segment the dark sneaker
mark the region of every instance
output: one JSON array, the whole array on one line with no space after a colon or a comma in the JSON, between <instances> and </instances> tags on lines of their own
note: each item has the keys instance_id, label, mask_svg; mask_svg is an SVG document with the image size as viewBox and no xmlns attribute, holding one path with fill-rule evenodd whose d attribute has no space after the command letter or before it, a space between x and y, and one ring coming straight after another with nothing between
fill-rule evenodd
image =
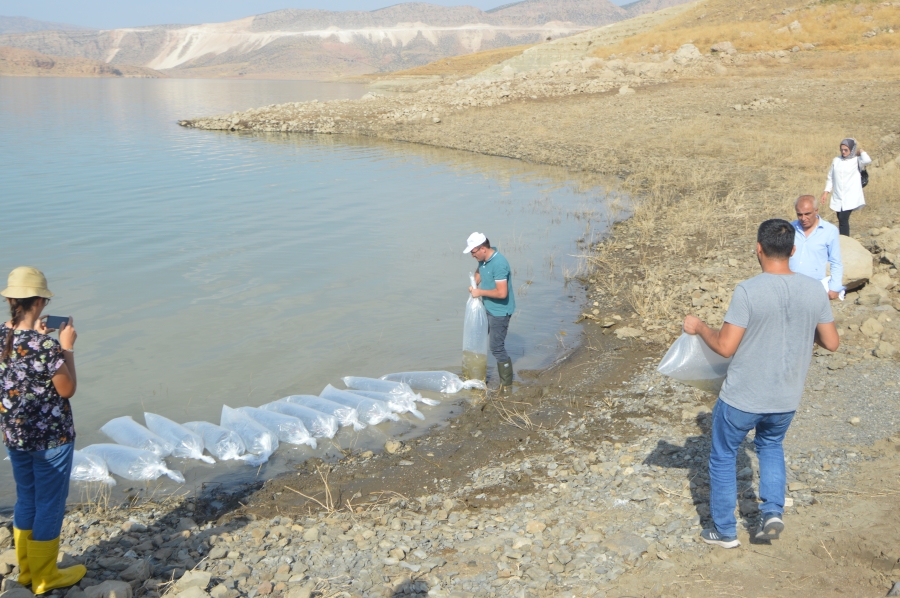
<instances>
[{"instance_id":1,"label":"dark sneaker","mask_svg":"<svg viewBox=\"0 0 900 598\"><path fill-rule=\"evenodd\" d=\"M727 537L723 536L713 529L704 529L700 535L702 540L707 543L729 549L737 547L741 545L740 541L735 537Z\"/></svg>"},{"instance_id":2,"label":"dark sneaker","mask_svg":"<svg viewBox=\"0 0 900 598\"><path fill-rule=\"evenodd\" d=\"M784 524L780 514L776 513L763 513L760 519L760 523L755 536L757 540L774 540L779 538L780 534L784 529Z\"/></svg>"}]
</instances>

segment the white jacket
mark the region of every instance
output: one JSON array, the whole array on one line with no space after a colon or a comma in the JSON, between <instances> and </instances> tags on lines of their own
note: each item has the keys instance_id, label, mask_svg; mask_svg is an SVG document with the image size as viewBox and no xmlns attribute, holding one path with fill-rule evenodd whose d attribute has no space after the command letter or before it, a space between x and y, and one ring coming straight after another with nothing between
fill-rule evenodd
<instances>
[{"instance_id":1,"label":"white jacket","mask_svg":"<svg viewBox=\"0 0 900 598\"><path fill-rule=\"evenodd\" d=\"M872 162L866 152L861 152L857 159L849 159L845 160L838 157L834 158L826 180L825 192L832 192L830 207L833 211L846 211L853 210L865 205L865 201L862 188L859 168L864 167Z\"/></svg>"}]
</instances>

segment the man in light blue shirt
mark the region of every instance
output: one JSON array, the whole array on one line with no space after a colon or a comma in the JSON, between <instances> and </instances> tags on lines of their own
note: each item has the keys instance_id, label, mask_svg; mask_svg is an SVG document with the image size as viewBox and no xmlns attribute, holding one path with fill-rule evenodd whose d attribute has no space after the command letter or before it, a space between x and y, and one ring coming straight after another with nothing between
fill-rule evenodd
<instances>
[{"instance_id":1,"label":"man in light blue shirt","mask_svg":"<svg viewBox=\"0 0 900 598\"><path fill-rule=\"evenodd\" d=\"M842 266L838 228L832 224L819 217L816 199L810 195L802 195L795 201L796 220L791 223L795 230L795 251L788 264L791 271L809 276L826 284L829 300L837 299L844 288L842 284L843 268ZM826 263L830 263L830 280L825 283L826 273Z\"/></svg>"}]
</instances>

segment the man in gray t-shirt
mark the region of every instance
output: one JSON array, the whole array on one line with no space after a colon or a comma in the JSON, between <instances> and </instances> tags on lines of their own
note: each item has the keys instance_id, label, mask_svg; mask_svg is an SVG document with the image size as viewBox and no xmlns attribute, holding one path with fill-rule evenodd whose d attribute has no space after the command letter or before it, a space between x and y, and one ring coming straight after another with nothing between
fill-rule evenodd
<instances>
[{"instance_id":1,"label":"man in gray t-shirt","mask_svg":"<svg viewBox=\"0 0 900 598\"><path fill-rule=\"evenodd\" d=\"M721 329L715 331L694 316L685 317L684 332L699 335L709 347L724 357L733 357L713 413L711 447L709 460L710 508L715 529L702 530L701 537L705 542L727 548L739 547L736 531L736 462L738 449L749 431L755 430L754 442L760 465L761 521L756 533L756 539L777 539L784 526L782 521L786 475L782 442L801 399L814 342L832 352L838 348L839 340L828 299L818 280L790 271L789 260L794 251L794 229L788 221L773 219L762 223L758 229L756 253L763 273L737 285Z\"/></svg>"}]
</instances>

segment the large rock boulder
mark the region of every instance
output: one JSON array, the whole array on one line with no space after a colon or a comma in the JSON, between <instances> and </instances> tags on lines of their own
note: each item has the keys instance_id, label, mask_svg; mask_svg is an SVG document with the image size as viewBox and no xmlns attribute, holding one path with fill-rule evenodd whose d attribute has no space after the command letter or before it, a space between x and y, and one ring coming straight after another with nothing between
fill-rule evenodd
<instances>
[{"instance_id":1,"label":"large rock boulder","mask_svg":"<svg viewBox=\"0 0 900 598\"><path fill-rule=\"evenodd\" d=\"M673 57L673 60L676 64L683 65L702 58L702 55L695 45L691 44L683 44L676 52Z\"/></svg>"},{"instance_id":2,"label":"large rock boulder","mask_svg":"<svg viewBox=\"0 0 900 598\"><path fill-rule=\"evenodd\" d=\"M866 248L853 238L841 235L840 240L841 255L843 267L843 283L861 279L871 279L873 275L873 256Z\"/></svg>"}]
</instances>

